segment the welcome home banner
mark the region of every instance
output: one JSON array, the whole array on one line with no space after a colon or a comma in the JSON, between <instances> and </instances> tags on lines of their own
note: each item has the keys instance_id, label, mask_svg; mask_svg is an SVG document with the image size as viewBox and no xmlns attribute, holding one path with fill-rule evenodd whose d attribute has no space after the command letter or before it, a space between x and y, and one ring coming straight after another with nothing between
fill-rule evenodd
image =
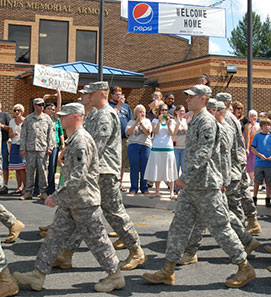
<instances>
[{"instance_id":1,"label":"welcome home banner","mask_svg":"<svg viewBox=\"0 0 271 297\"><path fill-rule=\"evenodd\" d=\"M63 91L76 94L77 92L79 78L79 74L78 73L70 72L59 69L46 66L38 64L35 64L34 69L34 78L33 83L34 85L50 89L54 89L54 90L58 89L61 91Z\"/></svg>"},{"instance_id":2,"label":"welcome home banner","mask_svg":"<svg viewBox=\"0 0 271 297\"><path fill-rule=\"evenodd\" d=\"M226 16L224 8L215 8L182 4L170 3L149 2L135 1L128 1L128 32L133 33L171 34L195 35L198 36L226 37Z\"/></svg>"}]
</instances>

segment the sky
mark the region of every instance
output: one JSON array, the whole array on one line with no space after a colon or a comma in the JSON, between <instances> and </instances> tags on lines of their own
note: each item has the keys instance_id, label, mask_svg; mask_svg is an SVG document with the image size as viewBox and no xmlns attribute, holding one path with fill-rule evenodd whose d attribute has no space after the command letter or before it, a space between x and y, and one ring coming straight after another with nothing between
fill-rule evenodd
<instances>
[{"instance_id":1,"label":"sky","mask_svg":"<svg viewBox=\"0 0 271 297\"><path fill-rule=\"evenodd\" d=\"M148 2L164 2L173 3L188 4L209 6L210 5L219 2L223 2L215 7L221 7L226 9L226 25L227 35L228 39L231 35L231 31L238 25L240 19L242 19L247 10L247 0L227 0L223 1L217 0L204 0L206 1L198 0L145 0ZM227 38L219 38L209 37L209 54L227 55L231 55L231 49L228 43ZM252 0L252 10L261 16L261 20L264 21L267 15L269 11L271 17L271 1L261 0ZM122 16L127 16L127 12L128 0L122 0Z\"/></svg>"}]
</instances>

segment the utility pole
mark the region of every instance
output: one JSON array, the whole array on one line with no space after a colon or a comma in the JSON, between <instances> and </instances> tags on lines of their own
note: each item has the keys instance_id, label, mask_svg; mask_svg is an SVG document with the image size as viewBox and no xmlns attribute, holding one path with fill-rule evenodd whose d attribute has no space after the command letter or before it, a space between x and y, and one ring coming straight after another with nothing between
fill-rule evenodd
<instances>
[{"instance_id":1,"label":"utility pole","mask_svg":"<svg viewBox=\"0 0 271 297\"><path fill-rule=\"evenodd\" d=\"M103 56L104 38L104 0L100 0L100 14L99 33L99 42L98 67L98 81L102 81L103 79Z\"/></svg>"},{"instance_id":2,"label":"utility pole","mask_svg":"<svg viewBox=\"0 0 271 297\"><path fill-rule=\"evenodd\" d=\"M247 48L247 105L248 111L252 109L253 96L252 93L253 86L252 67L253 58L252 47L252 0L248 0L247 3L247 19L248 17L247 24L247 41L248 39Z\"/></svg>"}]
</instances>

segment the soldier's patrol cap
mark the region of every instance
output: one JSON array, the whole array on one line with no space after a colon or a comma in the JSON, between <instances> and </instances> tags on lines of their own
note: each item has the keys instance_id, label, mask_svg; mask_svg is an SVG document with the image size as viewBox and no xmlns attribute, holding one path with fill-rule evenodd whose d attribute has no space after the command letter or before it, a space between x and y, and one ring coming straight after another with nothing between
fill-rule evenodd
<instances>
[{"instance_id":1,"label":"soldier's patrol cap","mask_svg":"<svg viewBox=\"0 0 271 297\"><path fill-rule=\"evenodd\" d=\"M193 96L198 95L203 95L207 97L210 97L212 95L212 91L211 88L205 85L200 84L198 85L192 86L187 90L184 91L185 94Z\"/></svg>"},{"instance_id":2,"label":"soldier's patrol cap","mask_svg":"<svg viewBox=\"0 0 271 297\"><path fill-rule=\"evenodd\" d=\"M40 104L44 104L45 103L43 98L37 98L33 99L33 104L35 105Z\"/></svg>"},{"instance_id":3,"label":"soldier's patrol cap","mask_svg":"<svg viewBox=\"0 0 271 297\"><path fill-rule=\"evenodd\" d=\"M229 102L230 104L232 101L232 95L228 93L224 93L220 92L222 93L218 93L215 98L217 99L217 101Z\"/></svg>"},{"instance_id":4,"label":"soldier's patrol cap","mask_svg":"<svg viewBox=\"0 0 271 297\"><path fill-rule=\"evenodd\" d=\"M217 109L217 111L221 110L226 109L226 107L223 101L217 101L216 105Z\"/></svg>"},{"instance_id":5,"label":"soldier's patrol cap","mask_svg":"<svg viewBox=\"0 0 271 297\"><path fill-rule=\"evenodd\" d=\"M85 109L83 104L79 103L69 103L65 105L64 105L61 110L56 113L61 116L61 115L76 114L85 114Z\"/></svg>"},{"instance_id":6,"label":"soldier's patrol cap","mask_svg":"<svg viewBox=\"0 0 271 297\"><path fill-rule=\"evenodd\" d=\"M211 109L216 110L217 106L217 100L213 98L210 98L207 104L207 109Z\"/></svg>"},{"instance_id":7,"label":"soldier's patrol cap","mask_svg":"<svg viewBox=\"0 0 271 297\"><path fill-rule=\"evenodd\" d=\"M100 81L98 82L90 83L87 85L85 85L83 89L79 90L80 95L81 94L85 94L92 93L99 90L109 90L109 87L108 82L104 81Z\"/></svg>"}]
</instances>

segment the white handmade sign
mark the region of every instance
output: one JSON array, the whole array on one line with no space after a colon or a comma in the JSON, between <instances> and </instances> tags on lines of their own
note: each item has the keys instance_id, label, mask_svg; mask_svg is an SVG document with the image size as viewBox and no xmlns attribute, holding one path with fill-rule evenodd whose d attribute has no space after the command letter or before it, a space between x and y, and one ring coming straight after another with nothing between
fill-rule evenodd
<instances>
[{"instance_id":1,"label":"white handmade sign","mask_svg":"<svg viewBox=\"0 0 271 297\"><path fill-rule=\"evenodd\" d=\"M33 83L34 85L50 89L54 89L54 90L58 89L61 91L63 91L71 93L77 93L78 83L79 79L79 75L78 73L70 72L59 69L46 66L38 64L35 64L34 69L34 78Z\"/></svg>"}]
</instances>

